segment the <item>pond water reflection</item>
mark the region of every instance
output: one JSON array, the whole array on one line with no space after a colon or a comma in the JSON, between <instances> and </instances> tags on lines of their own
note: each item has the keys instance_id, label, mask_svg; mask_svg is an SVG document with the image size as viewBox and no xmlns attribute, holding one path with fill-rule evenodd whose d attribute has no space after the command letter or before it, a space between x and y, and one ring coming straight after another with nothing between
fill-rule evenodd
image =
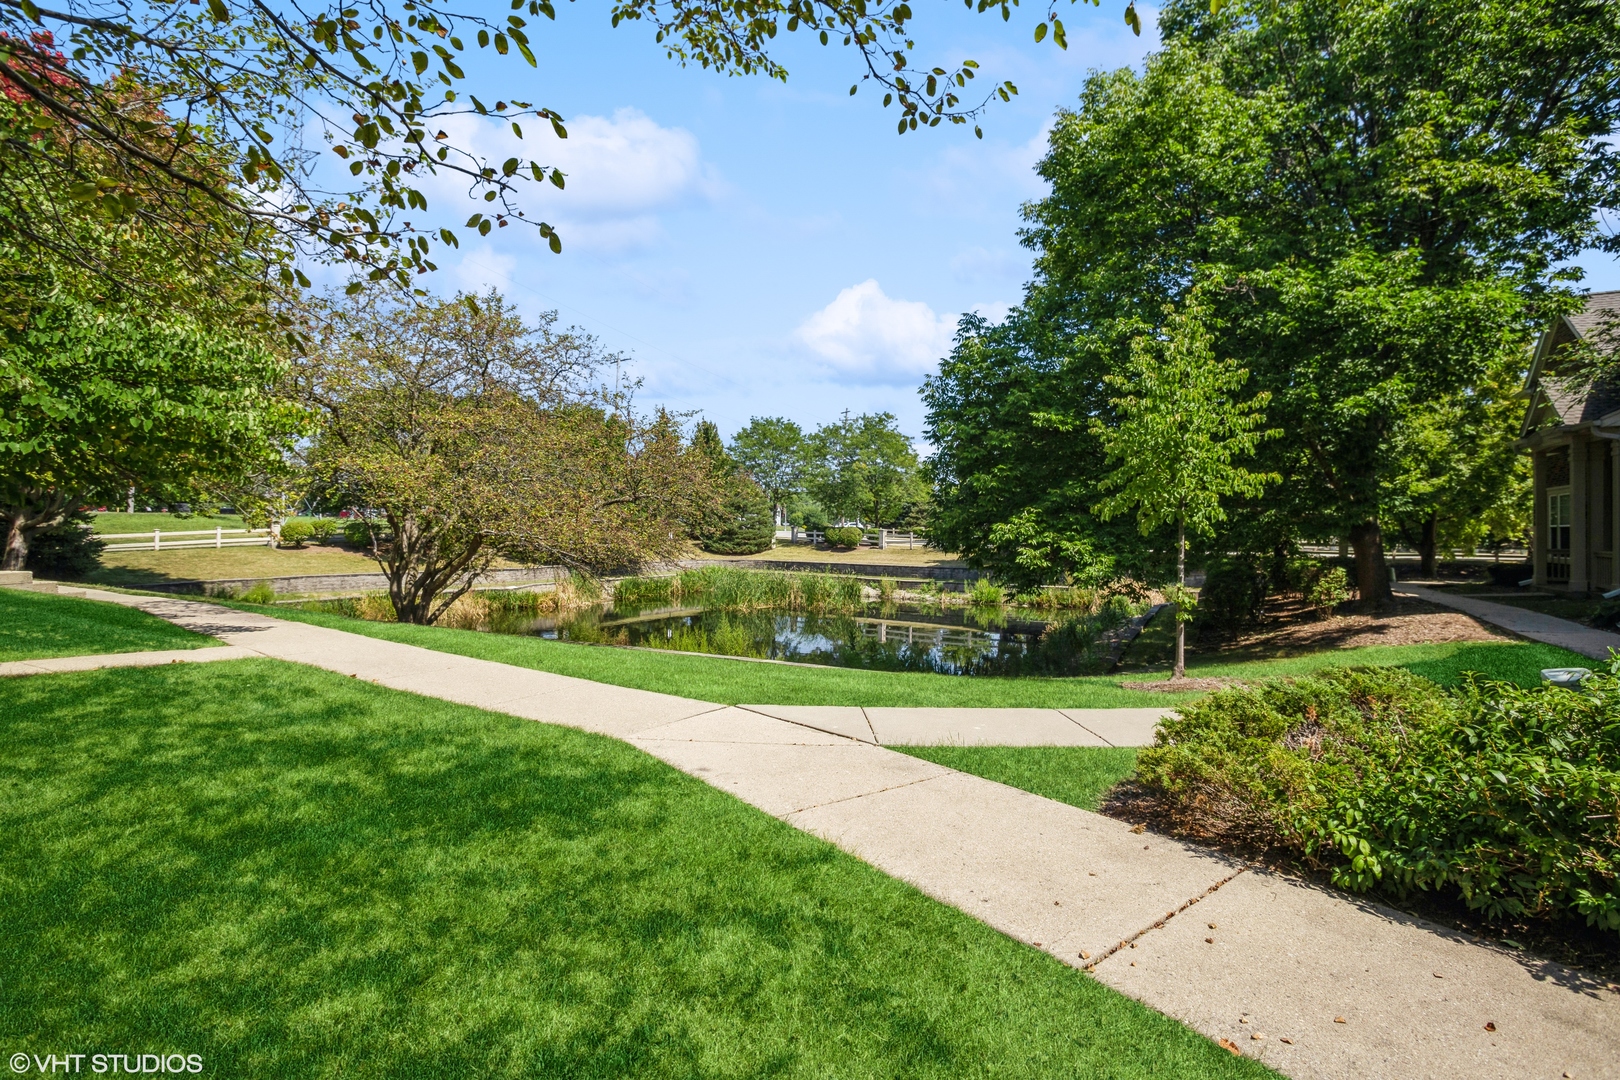
<instances>
[{"instance_id":1,"label":"pond water reflection","mask_svg":"<svg viewBox=\"0 0 1620 1080\"><path fill-rule=\"evenodd\" d=\"M493 617L482 629L584 643L609 644L837 666L964 675L1079 674L1102 670L1110 637L1132 614L1121 605L1093 615L1055 616L1049 612L1012 608L927 608L889 605L849 614L816 614L792 611L731 612L697 607L632 608L592 607L557 615L515 615Z\"/></svg>"}]
</instances>

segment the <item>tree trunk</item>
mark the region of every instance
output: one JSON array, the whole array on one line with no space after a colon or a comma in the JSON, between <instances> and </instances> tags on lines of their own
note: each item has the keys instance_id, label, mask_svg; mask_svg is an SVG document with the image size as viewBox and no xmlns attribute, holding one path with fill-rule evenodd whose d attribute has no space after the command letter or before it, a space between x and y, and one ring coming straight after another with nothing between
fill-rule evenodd
<instances>
[{"instance_id":1,"label":"tree trunk","mask_svg":"<svg viewBox=\"0 0 1620 1080\"><path fill-rule=\"evenodd\" d=\"M1360 595L1360 609L1365 612L1377 611L1390 605L1392 600L1380 526L1376 521L1369 521L1353 526L1350 530L1350 540L1355 556L1355 572L1358 591Z\"/></svg>"},{"instance_id":2,"label":"tree trunk","mask_svg":"<svg viewBox=\"0 0 1620 1080\"><path fill-rule=\"evenodd\" d=\"M1433 578L1437 572L1437 515L1432 512L1423 524L1419 546L1420 560L1420 571L1425 578Z\"/></svg>"},{"instance_id":3,"label":"tree trunk","mask_svg":"<svg viewBox=\"0 0 1620 1080\"><path fill-rule=\"evenodd\" d=\"M1182 617L1184 613L1178 609L1176 613L1176 630L1175 655L1173 679L1179 679L1185 677L1185 623ZM1183 591L1186 586L1186 574L1185 555L1186 549L1184 519L1178 516L1178 583Z\"/></svg>"},{"instance_id":4,"label":"tree trunk","mask_svg":"<svg viewBox=\"0 0 1620 1080\"><path fill-rule=\"evenodd\" d=\"M31 541L35 533L61 524L82 505L78 498L72 498L56 490L27 487L10 488L5 497L5 504L0 506L0 519L6 522L5 545L0 557L0 571L20 571L25 569Z\"/></svg>"},{"instance_id":5,"label":"tree trunk","mask_svg":"<svg viewBox=\"0 0 1620 1080\"><path fill-rule=\"evenodd\" d=\"M22 571L26 563L28 551L28 539L22 524L23 520L20 515L13 514L8 520L3 557L0 557L0 571Z\"/></svg>"}]
</instances>

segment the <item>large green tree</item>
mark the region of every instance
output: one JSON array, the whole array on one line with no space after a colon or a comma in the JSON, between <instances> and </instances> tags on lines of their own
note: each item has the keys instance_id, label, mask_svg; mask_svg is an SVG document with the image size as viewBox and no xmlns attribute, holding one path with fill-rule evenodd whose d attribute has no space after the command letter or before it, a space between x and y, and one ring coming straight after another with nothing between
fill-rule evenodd
<instances>
[{"instance_id":1,"label":"large green tree","mask_svg":"<svg viewBox=\"0 0 1620 1080\"><path fill-rule=\"evenodd\" d=\"M691 528L692 537L706 552L728 555L754 554L771 548L776 537L772 505L765 490L726 449L717 426L711 420L698 423L693 435L692 449L707 465L706 497L698 506Z\"/></svg>"},{"instance_id":2,"label":"large green tree","mask_svg":"<svg viewBox=\"0 0 1620 1080\"><path fill-rule=\"evenodd\" d=\"M730 455L766 491L779 521L790 498L802 491L808 465L806 437L797 423L783 417L753 417L748 425L734 436L729 448Z\"/></svg>"},{"instance_id":3,"label":"large green tree","mask_svg":"<svg viewBox=\"0 0 1620 1080\"><path fill-rule=\"evenodd\" d=\"M155 319L149 312L65 301L34 307L22 329L7 329L0 340L0 521L6 529L2 569L22 569L33 535L60 525L89 500L118 499L129 484L165 501L199 501L212 491L228 490L248 473L274 467L301 422L300 411L282 394L284 363L260 343L173 313Z\"/></svg>"},{"instance_id":4,"label":"large green tree","mask_svg":"<svg viewBox=\"0 0 1620 1080\"><path fill-rule=\"evenodd\" d=\"M1620 98L1620 7L1558 0L1271 0L1227 6L1214 16L1202 2L1179 0L1160 19L1164 44L1141 72L1102 73L1089 80L1077 109L1059 115L1041 171L1053 193L1026 208L1025 242L1036 252L1036 274L1011 337L995 350L1033 383L1025 393L1094 397L1100 377L1123 369L1132 337L1196 285L1209 297L1219 352L1251 370L1253 390L1273 394L1268 418L1287 434L1261 450L1262 468L1284 478L1262 509L1235 521L1259 545L1253 522L1270 521L1276 536L1349 536L1363 597L1375 602L1388 595L1382 536L1397 440L1408 417L1446 396L1465 392L1523 346L1548 316L1573 302L1555 265L1590 245L1616 246L1595 224L1597 211L1620 204L1614 133ZM1055 533L1046 549L1119 551L1079 502L1092 499L1097 465L1082 454L1070 458L1047 483L989 514L963 501L995 468L960 466L984 455L941 442L959 418L955 401L974 399L949 364L930 391L932 431L950 467L945 493L978 559L1006 559L994 539L1037 517L1017 555L1033 560L1043 529ZM1026 463L1041 451L1015 443L1011 448Z\"/></svg>"},{"instance_id":5,"label":"large green tree","mask_svg":"<svg viewBox=\"0 0 1620 1080\"><path fill-rule=\"evenodd\" d=\"M892 525L906 506L924 496L917 455L909 438L899 431L895 417L888 413L850 415L846 412L839 421L818 428L809 440L813 465L808 487L812 496L832 514L879 528Z\"/></svg>"},{"instance_id":6,"label":"large green tree","mask_svg":"<svg viewBox=\"0 0 1620 1080\"><path fill-rule=\"evenodd\" d=\"M385 538L375 549L399 621L431 624L497 559L563 565L594 573L675 557L685 545L685 527L707 479L708 462L684 447L678 425L666 414L638 418L621 398L604 397L593 388L595 372L611 359L587 336L555 327L554 312L529 326L493 291L471 303L468 295L421 305L369 294L326 311L318 330L320 347L299 363L301 393L320 418L320 431L308 454L310 474L325 497L357 508Z\"/></svg>"}]
</instances>

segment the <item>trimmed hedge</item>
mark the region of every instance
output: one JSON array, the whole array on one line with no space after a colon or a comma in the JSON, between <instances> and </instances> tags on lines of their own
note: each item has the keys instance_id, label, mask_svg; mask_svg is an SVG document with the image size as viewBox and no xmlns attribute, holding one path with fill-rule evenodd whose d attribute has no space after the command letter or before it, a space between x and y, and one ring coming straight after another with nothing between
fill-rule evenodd
<instances>
[{"instance_id":1,"label":"trimmed hedge","mask_svg":"<svg viewBox=\"0 0 1620 1080\"><path fill-rule=\"evenodd\" d=\"M857 527L833 527L823 530L824 541L831 547L845 549L854 549L859 545L864 535L863 530Z\"/></svg>"},{"instance_id":2,"label":"trimmed hedge","mask_svg":"<svg viewBox=\"0 0 1620 1080\"><path fill-rule=\"evenodd\" d=\"M1178 716L1162 723L1156 744L1140 753L1138 778L1162 803L1176 827L1193 836L1290 851L1307 866L1328 870L1335 884L1359 893L1382 885L1399 893L1429 889L1453 892L1488 918L1584 916L1591 925L1620 930L1620 665L1618 660L1608 674L1589 678L1580 691L1471 680L1452 692L1397 668L1335 669L1313 677L1225 690L1180 708Z\"/></svg>"}]
</instances>

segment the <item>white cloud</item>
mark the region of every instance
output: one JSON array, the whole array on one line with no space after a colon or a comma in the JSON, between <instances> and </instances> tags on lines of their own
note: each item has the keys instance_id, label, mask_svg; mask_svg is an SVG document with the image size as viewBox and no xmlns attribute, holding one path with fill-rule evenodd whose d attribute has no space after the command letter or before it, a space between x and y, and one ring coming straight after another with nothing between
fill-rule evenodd
<instances>
[{"instance_id":1,"label":"white cloud","mask_svg":"<svg viewBox=\"0 0 1620 1080\"><path fill-rule=\"evenodd\" d=\"M567 186L561 191L549 184L520 184L520 198L529 216L556 224L569 250L619 252L652 245L664 236L658 214L692 203L715 200L726 190L715 169L704 161L697 138L685 129L663 127L637 109L621 108L608 117L581 115L567 121L568 139L558 139L548 124L529 121L524 140L513 135L508 127L474 117L458 117L444 124L452 143L497 165L511 156L563 171ZM435 209L451 208L450 218L488 205L466 198L466 181L443 173L431 186L430 203Z\"/></svg>"},{"instance_id":2,"label":"white cloud","mask_svg":"<svg viewBox=\"0 0 1620 1080\"><path fill-rule=\"evenodd\" d=\"M456 290L481 294L491 286L504 291L511 288L517 261L513 256L496 252L486 243L470 250L453 266L447 268L446 272L454 283Z\"/></svg>"},{"instance_id":3,"label":"white cloud","mask_svg":"<svg viewBox=\"0 0 1620 1080\"><path fill-rule=\"evenodd\" d=\"M887 383L912 382L935 369L938 360L948 353L957 320L954 314L936 314L925 302L890 299L875 279L843 289L832 302L806 319L796 331L796 337L836 373L860 382Z\"/></svg>"}]
</instances>

